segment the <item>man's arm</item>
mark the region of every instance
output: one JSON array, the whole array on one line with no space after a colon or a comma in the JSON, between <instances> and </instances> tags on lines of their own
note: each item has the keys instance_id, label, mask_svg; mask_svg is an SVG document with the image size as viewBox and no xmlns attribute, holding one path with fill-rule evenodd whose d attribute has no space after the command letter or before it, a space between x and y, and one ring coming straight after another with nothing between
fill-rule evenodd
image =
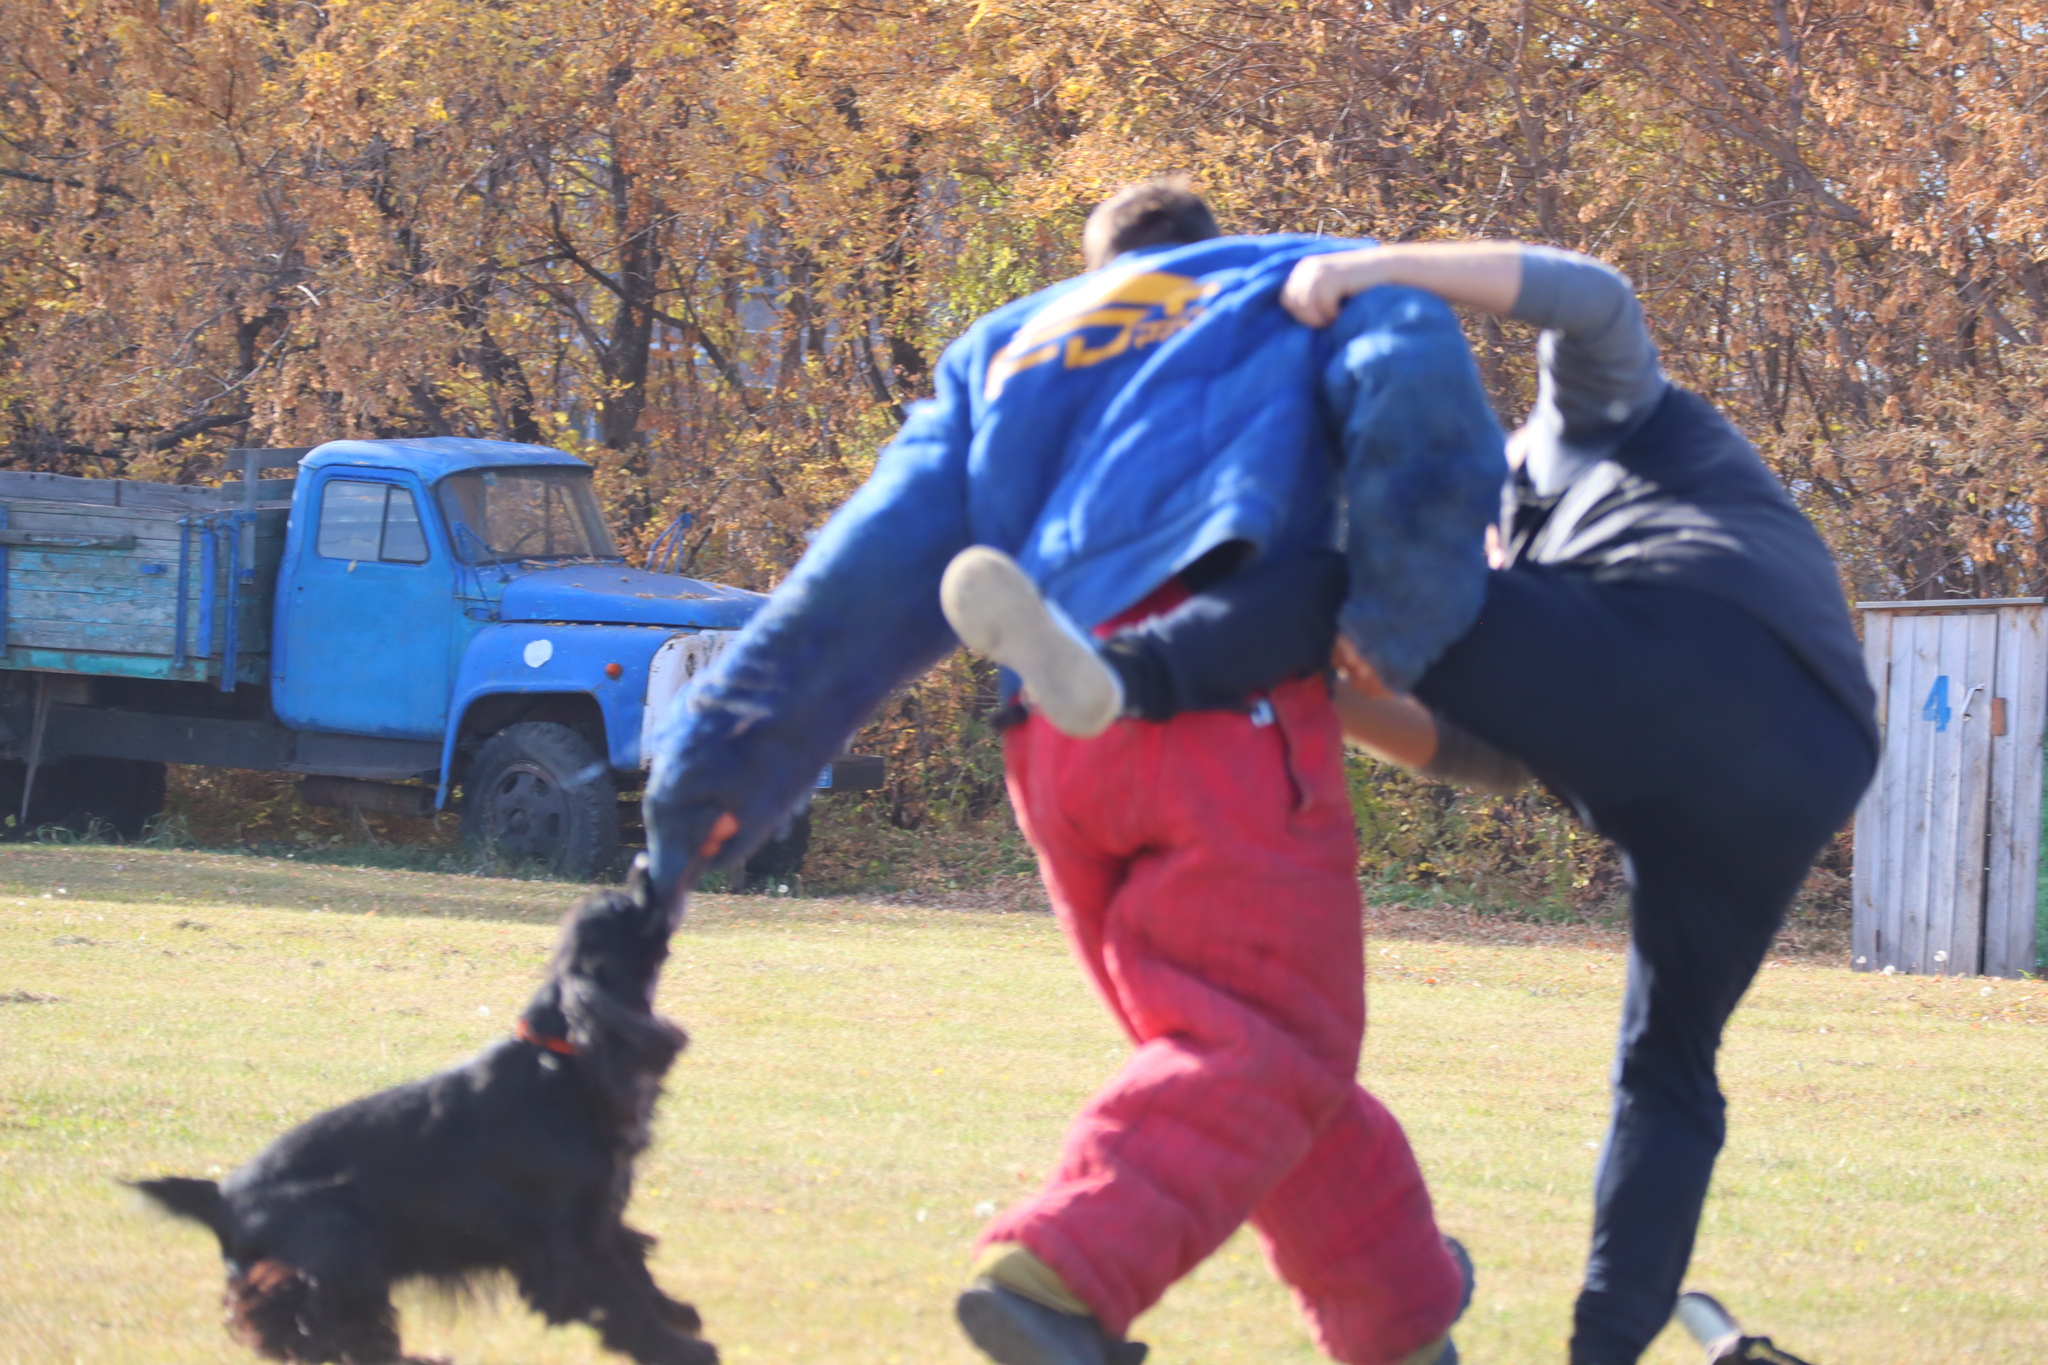
<instances>
[{"instance_id":1,"label":"man's arm","mask_svg":"<svg viewBox=\"0 0 2048 1365\"><path fill-rule=\"evenodd\" d=\"M1579 253L1509 241L1403 243L1311 256L1294 268L1281 301L1303 323L1320 327L1334 320L1347 299L1382 284L1403 285L1432 292L1447 302L1538 326L1547 333L1539 344L1545 393L1562 417L1562 438L1574 442L1596 440L1618 428L1630 426L1661 399L1666 383L1630 281L1612 267Z\"/></svg>"},{"instance_id":2,"label":"man's arm","mask_svg":"<svg viewBox=\"0 0 2048 1365\"><path fill-rule=\"evenodd\" d=\"M1526 768L1517 760L1438 715L1413 696L1391 692L1347 642L1339 641L1332 659L1339 675L1332 695L1346 739L1374 757L1443 782L1493 794L1507 794L1534 780Z\"/></svg>"},{"instance_id":3,"label":"man's arm","mask_svg":"<svg viewBox=\"0 0 2048 1365\"><path fill-rule=\"evenodd\" d=\"M1332 697L1345 738L1379 760L1413 770L1422 769L1434 759L1439 743L1438 727L1429 709L1410 695L1392 693L1372 677L1369 669L1357 675L1340 666ZM1339 644L1340 659L1345 645Z\"/></svg>"},{"instance_id":4,"label":"man's arm","mask_svg":"<svg viewBox=\"0 0 2048 1365\"><path fill-rule=\"evenodd\" d=\"M645 802L652 881L656 896L667 903L709 869L734 867L768 837L887 693L925 671L957 643L939 608L937 584L950 558L969 543L965 467L971 429L966 355L956 347L940 363L937 399L919 405L881 457L871 478L828 523L804 557L713 667L680 699L659 728Z\"/></svg>"},{"instance_id":5,"label":"man's arm","mask_svg":"<svg viewBox=\"0 0 2048 1365\"><path fill-rule=\"evenodd\" d=\"M1518 242L1499 240L1392 244L1308 256L1295 267L1282 291L1282 303L1301 323L1317 328L1334 322L1346 299L1380 285L1395 284L1425 290L1453 304L1505 317L1514 307L1522 284L1523 248Z\"/></svg>"},{"instance_id":6,"label":"man's arm","mask_svg":"<svg viewBox=\"0 0 2048 1365\"><path fill-rule=\"evenodd\" d=\"M1561 418L1561 438L1572 444L1600 441L1633 426L1662 400L1666 385L1639 303L1627 278L1610 266L1577 253L1536 246L1521 246L1521 283L1508 317L1544 328L1539 344L1542 392Z\"/></svg>"}]
</instances>

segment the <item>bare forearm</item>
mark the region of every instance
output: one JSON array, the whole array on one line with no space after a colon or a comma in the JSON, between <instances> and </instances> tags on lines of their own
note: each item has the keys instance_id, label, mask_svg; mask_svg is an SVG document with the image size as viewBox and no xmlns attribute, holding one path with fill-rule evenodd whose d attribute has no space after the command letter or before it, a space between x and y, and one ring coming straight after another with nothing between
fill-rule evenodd
<instances>
[{"instance_id":1,"label":"bare forearm","mask_svg":"<svg viewBox=\"0 0 2048 1365\"><path fill-rule=\"evenodd\" d=\"M1366 695L1339 678L1332 695L1346 740L1374 757L1443 782L1497 795L1513 792L1533 780L1528 770L1518 761L1441 718L1412 696L1396 694Z\"/></svg>"},{"instance_id":2,"label":"bare forearm","mask_svg":"<svg viewBox=\"0 0 2048 1365\"><path fill-rule=\"evenodd\" d=\"M1391 694L1369 698L1342 681L1337 682L1333 698L1346 739L1377 758L1410 769L1424 768L1435 756L1438 741L1436 725L1427 708L1410 696Z\"/></svg>"},{"instance_id":3,"label":"bare forearm","mask_svg":"<svg viewBox=\"0 0 2048 1365\"><path fill-rule=\"evenodd\" d=\"M1566 440L1596 441L1641 419L1661 400L1666 386L1642 312L1627 278L1603 263L1575 252L1499 240L1492 241L1405 243L1336 252L1306 258L1296 266L1280 298L1296 319L1310 326L1327 326L1350 297L1383 284L1424 289L1451 303L1533 324L1545 330L1541 353L1550 398Z\"/></svg>"},{"instance_id":4,"label":"bare forearm","mask_svg":"<svg viewBox=\"0 0 2048 1365\"><path fill-rule=\"evenodd\" d=\"M1297 319L1311 326L1322 326L1334 319L1346 298L1380 285L1401 285L1425 290L1454 304L1505 317L1514 307L1522 284L1522 256L1519 242L1486 241L1406 243L1312 256L1298 264L1283 292L1281 301Z\"/></svg>"}]
</instances>

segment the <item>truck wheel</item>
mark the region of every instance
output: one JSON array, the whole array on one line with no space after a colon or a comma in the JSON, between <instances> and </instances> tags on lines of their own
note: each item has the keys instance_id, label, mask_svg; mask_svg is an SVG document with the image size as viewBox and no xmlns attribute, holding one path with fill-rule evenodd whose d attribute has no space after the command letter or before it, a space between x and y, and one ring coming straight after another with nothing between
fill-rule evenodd
<instances>
[{"instance_id":1,"label":"truck wheel","mask_svg":"<svg viewBox=\"0 0 2048 1365\"><path fill-rule=\"evenodd\" d=\"M485 742L468 768L463 785L461 828L464 839L474 845L486 846L511 859L539 861L564 878L589 881L608 868L618 852L617 788L605 757L575 730L550 722L521 722L497 732Z\"/></svg>"},{"instance_id":2,"label":"truck wheel","mask_svg":"<svg viewBox=\"0 0 2048 1365\"><path fill-rule=\"evenodd\" d=\"M24 834L43 826L58 826L84 834L99 824L128 842L141 838L150 819L163 811L165 805L167 768L164 763L119 758L73 757L38 767ZM0 815L18 815L26 764L12 761L0 773Z\"/></svg>"},{"instance_id":3,"label":"truck wheel","mask_svg":"<svg viewBox=\"0 0 2048 1365\"><path fill-rule=\"evenodd\" d=\"M811 829L811 814L806 811L795 816L772 838L757 849L745 863L740 881L742 891L774 886L778 878L784 879L795 876L800 872L807 852Z\"/></svg>"}]
</instances>

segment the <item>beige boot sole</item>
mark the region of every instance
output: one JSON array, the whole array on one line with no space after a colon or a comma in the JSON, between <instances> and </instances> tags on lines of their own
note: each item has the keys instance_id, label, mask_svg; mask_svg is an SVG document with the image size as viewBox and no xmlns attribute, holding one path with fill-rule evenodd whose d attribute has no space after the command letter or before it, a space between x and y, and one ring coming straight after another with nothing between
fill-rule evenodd
<instances>
[{"instance_id":1,"label":"beige boot sole","mask_svg":"<svg viewBox=\"0 0 2048 1365\"><path fill-rule=\"evenodd\" d=\"M1124 700L1121 682L1084 633L1041 596L1036 586L1013 559L989 546L973 546L957 555L948 566L940 587L941 606L947 619L966 647L1018 673L1030 704L1063 734L1084 739L1099 735L1120 716Z\"/></svg>"}]
</instances>

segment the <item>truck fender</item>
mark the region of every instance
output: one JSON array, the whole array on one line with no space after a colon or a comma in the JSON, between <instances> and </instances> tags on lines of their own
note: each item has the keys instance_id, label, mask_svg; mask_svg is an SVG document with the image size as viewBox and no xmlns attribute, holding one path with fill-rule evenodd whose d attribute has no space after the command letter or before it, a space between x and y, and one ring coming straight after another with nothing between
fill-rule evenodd
<instances>
[{"instance_id":1,"label":"truck fender","mask_svg":"<svg viewBox=\"0 0 2048 1365\"><path fill-rule=\"evenodd\" d=\"M604 724L603 744L612 768L626 773L638 769L649 664L657 650L677 632L674 628L537 622L513 622L485 625L471 641L460 664L448 714L435 806L444 809L448 798L454 757L467 715L486 697L512 695L586 695L595 701Z\"/></svg>"}]
</instances>

